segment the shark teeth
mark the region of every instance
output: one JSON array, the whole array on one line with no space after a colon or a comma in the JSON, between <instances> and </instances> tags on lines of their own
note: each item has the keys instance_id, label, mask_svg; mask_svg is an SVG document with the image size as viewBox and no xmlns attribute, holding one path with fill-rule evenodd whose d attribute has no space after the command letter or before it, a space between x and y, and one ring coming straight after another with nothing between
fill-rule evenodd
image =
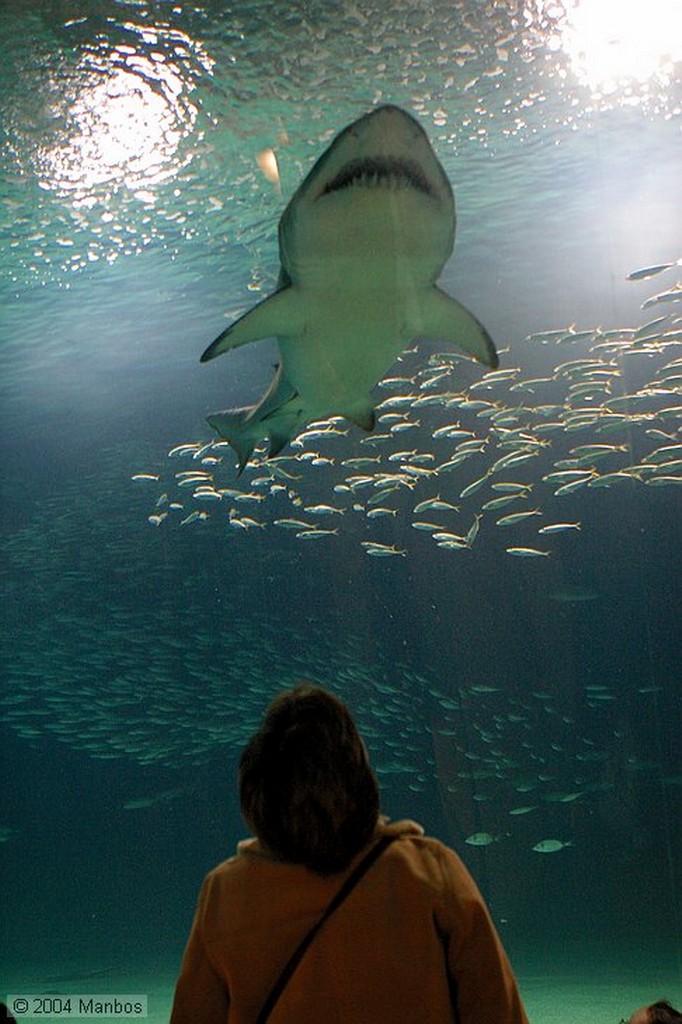
<instances>
[{"instance_id":1,"label":"shark teeth","mask_svg":"<svg viewBox=\"0 0 682 1024\"><path fill-rule=\"evenodd\" d=\"M415 161L394 157L374 157L372 158L361 158L349 161L330 182L325 185L319 197L351 187L366 187L413 188L429 196L435 196L434 191L420 167Z\"/></svg>"}]
</instances>

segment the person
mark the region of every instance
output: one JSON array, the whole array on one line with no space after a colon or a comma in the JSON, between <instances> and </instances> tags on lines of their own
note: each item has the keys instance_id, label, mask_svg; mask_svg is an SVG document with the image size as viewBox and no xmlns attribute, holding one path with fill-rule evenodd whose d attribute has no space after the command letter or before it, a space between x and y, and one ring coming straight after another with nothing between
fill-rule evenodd
<instances>
[{"instance_id":1,"label":"person","mask_svg":"<svg viewBox=\"0 0 682 1024\"><path fill-rule=\"evenodd\" d=\"M682 1013L674 1008L667 1000L661 1000L657 1002L640 1008L633 1013L627 1022L623 1021L622 1024L682 1024Z\"/></svg>"},{"instance_id":2,"label":"person","mask_svg":"<svg viewBox=\"0 0 682 1024\"><path fill-rule=\"evenodd\" d=\"M239 786L242 815L255 838L239 841L236 854L213 869L204 880L174 994L171 1024L251 1024L264 1018L258 1016L291 955L361 859L382 836L393 839L330 918L324 922L283 989L270 1018L273 1024L414 1024L418 1021L441 1024L528 1024L512 969L480 892L458 855L410 820L391 823L380 814L379 791L366 751L349 711L338 698L320 687L304 684L277 696L267 710L263 723L243 751L239 765Z\"/></svg>"}]
</instances>

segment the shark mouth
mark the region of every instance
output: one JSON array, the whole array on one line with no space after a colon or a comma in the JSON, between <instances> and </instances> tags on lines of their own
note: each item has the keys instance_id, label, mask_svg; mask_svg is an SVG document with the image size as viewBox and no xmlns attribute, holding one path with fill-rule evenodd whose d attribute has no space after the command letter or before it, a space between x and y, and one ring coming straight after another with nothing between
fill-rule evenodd
<instances>
[{"instance_id":1,"label":"shark mouth","mask_svg":"<svg viewBox=\"0 0 682 1024\"><path fill-rule=\"evenodd\" d=\"M413 188L435 199L435 193L418 163L412 160L393 157L370 157L348 161L341 170L323 189L318 198L331 193L355 186L366 187Z\"/></svg>"}]
</instances>

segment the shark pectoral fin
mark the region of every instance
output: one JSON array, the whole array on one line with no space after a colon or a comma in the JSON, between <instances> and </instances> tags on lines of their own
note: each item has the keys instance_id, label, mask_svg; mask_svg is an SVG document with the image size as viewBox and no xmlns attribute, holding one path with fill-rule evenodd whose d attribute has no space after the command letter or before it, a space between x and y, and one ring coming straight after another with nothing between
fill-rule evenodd
<instances>
[{"instance_id":1,"label":"shark pectoral fin","mask_svg":"<svg viewBox=\"0 0 682 1024\"><path fill-rule=\"evenodd\" d=\"M499 361L495 346L485 327L459 302L435 286L430 291L420 310L420 322L413 325L412 336L450 342L480 362L494 369L498 366Z\"/></svg>"},{"instance_id":2,"label":"shark pectoral fin","mask_svg":"<svg viewBox=\"0 0 682 1024\"><path fill-rule=\"evenodd\" d=\"M279 335L295 336L302 332L304 320L304 307L299 295L292 286L277 292L260 303L223 331L202 354L200 362L206 362L226 351L259 339Z\"/></svg>"}]
</instances>

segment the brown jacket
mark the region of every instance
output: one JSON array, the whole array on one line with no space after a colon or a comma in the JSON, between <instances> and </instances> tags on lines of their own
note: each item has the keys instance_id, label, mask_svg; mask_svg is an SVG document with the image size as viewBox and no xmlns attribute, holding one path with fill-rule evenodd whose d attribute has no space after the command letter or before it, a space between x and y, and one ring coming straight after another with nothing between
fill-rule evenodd
<instances>
[{"instance_id":1,"label":"brown jacket","mask_svg":"<svg viewBox=\"0 0 682 1024\"><path fill-rule=\"evenodd\" d=\"M411 821L380 825L376 834L395 833L400 837L387 848L314 939L268 1020L274 1024L527 1024L514 976L480 893L458 856ZM344 873L322 877L304 867L273 860L253 838L239 843L237 854L211 871L204 881L175 992L171 1024L252 1024L291 954L366 851L362 851Z\"/></svg>"}]
</instances>

